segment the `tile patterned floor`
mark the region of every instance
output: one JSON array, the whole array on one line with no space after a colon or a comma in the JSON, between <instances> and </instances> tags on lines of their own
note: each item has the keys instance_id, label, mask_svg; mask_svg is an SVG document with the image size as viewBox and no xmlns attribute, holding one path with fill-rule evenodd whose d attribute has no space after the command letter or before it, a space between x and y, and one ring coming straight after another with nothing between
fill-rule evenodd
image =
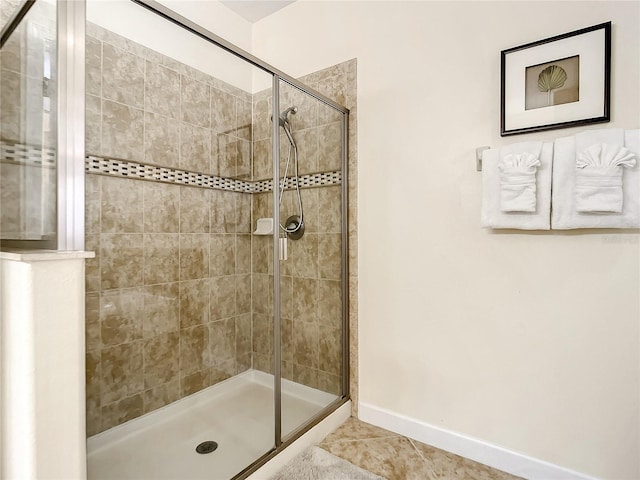
<instances>
[{"instance_id":1,"label":"tile patterned floor","mask_svg":"<svg viewBox=\"0 0 640 480\"><path fill-rule=\"evenodd\" d=\"M350 419L324 439L319 446L331 453L375 474L391 480L514 480L519 478L408 438L360 421L354 418Z\"/></svg>"}]
</instances>

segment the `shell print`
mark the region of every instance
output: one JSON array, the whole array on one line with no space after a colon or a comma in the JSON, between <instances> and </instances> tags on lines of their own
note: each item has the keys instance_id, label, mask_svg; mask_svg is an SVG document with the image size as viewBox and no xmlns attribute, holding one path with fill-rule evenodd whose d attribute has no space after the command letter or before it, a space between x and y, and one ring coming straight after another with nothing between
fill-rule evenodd
<instances>
[{"instance_id":1,"label":"shell print","mask_svg":"<svg viewBox=\"0 0 640 480\"><path fill-rule=\"evenodd\" d=\"M549 92L563 86L567 78L567 74L563 68L556 65L551 65L546 68L539 74L538 81L538 87L541 92Z\"/></svg>"}]
</instances>

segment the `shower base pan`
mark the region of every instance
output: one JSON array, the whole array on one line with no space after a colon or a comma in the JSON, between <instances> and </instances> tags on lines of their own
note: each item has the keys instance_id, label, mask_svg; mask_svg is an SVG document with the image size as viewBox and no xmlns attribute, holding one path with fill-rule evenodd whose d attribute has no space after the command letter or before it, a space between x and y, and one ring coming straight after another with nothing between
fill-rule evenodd
<instances>
[{"instance_id":1,"label":"shower base pan","mask_svg":"<svg viewBox=\"0 0 640 480\"><path fill-rule=\"evenodd\" d=\"M249 370L211 387L152 412L89 438L87 444L88 480L158 479L189 479L228 480L274 447L274 419L273 376L256 370ZM286 380L282 380L282 430L284 438L337 399L336 396ZM343 405L337 411L295 442L258 471L272 470L309 444L317 442L348 417L348 409ZM197 446L208 441L217 442L217 448L210 453L200 454L195 451Z\"/></svg>"}]
</instances>

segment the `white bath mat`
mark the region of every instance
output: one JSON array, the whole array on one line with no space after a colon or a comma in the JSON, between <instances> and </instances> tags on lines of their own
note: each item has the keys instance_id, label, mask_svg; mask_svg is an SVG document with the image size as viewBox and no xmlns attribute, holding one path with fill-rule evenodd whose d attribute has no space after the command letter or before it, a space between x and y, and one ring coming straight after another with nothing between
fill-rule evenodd
<instances>
[{"instance_id":1,"label":"white bath mat","mask_svg":"<svg viewBox=\"0 0 640 480\"><path fill-rule=\"evenodd\" d=\"M366 471L342 459L337 457L318 447L312 446L300 454L296 457L274 476L268 480L384 480L383 478Z\"/></svg>"}]
</instances>

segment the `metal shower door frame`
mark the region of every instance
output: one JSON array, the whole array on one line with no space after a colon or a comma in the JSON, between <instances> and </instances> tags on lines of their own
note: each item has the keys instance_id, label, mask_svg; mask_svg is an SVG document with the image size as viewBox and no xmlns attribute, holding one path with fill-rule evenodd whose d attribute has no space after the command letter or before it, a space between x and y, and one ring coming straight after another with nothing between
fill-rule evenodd
<instances>
[{"instance_id":1,"label":"metal shower door frame","mask_svg":"<svg viewBox=\"0 0 640 480\"><path fill-rule=\"evenodd\" d=\"M274 448L257 459L233 478L233 480L242 480L251 474L342 405L349 400L349 350L348 267L348 204L347 200L348 184L348 124L349 110L326 96L285 73L154 0L130 0L180 27L238 57L272 76L272 118L280 118L280 81L288 84L335 110L342 114L341 146L342 150L341 166L342 170L341 232L342 246L341 256L342 268L342 390L340 397L330 404L287 437L286 441L282 441L282 424L281 383L282 379L281 358L281 326L280 255L279 234L280 214L278 206L278 189L280 169L279 154L280 145L279 122L272 122L273 197L273 217L275 226L273 236L273 273L274 377L274 413L275 417L274 440ZM84 60L84 42L82 42L82 57ZM76 3L72 0L59 0L71 3ZM85 1L81 1L82 7L84 12ZM84 192L81 205L84 209ZM82 80L84 83L84 70Z\"/></svg>"}]
</instances>

